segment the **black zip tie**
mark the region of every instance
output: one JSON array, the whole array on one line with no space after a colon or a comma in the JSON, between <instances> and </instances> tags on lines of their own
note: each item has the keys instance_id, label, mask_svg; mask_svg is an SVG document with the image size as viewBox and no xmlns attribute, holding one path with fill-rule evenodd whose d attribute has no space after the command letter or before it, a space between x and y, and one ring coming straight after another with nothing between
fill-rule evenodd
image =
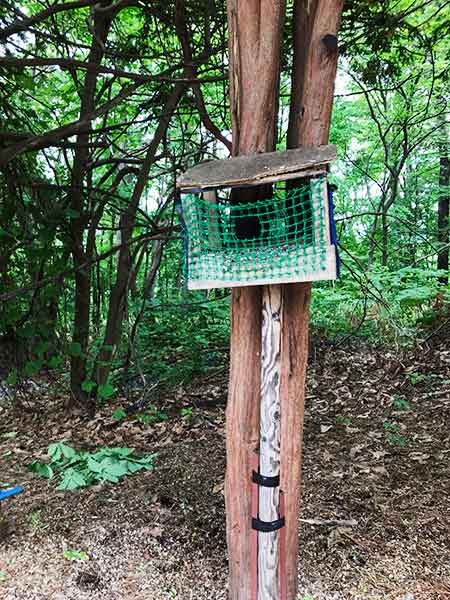
<instances>
[{"instance_id":1,"label":"black zip tie","mask_svg":"<svg viewBox=\"0 0 450 600\"><path fill-rule=\"evenodd\" d=\"M260 486L271 488L274 488L280 486L280 478L279 474L275 476L265 476L253 470L252 475L252 481Z\"/></svg>"},{"instance_id":2,"label":"black zip tie","mask_svg":"<svg viewBox=\"0 0 450 600\"><path fill-rule=\"evenodd\" d=\"M274 521L268 522L262 521L257 518L252 518L252 529L262 532L266 532L267 533L276 531L280 529L285 526L285 517L282 517Z\"/></svg>"}]
</instances>

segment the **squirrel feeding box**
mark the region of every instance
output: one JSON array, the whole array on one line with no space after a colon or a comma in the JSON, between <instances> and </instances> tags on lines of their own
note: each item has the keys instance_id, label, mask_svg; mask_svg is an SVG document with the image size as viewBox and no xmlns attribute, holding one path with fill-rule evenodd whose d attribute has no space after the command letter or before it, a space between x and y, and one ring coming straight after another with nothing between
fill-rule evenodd
<instances>
[{"instance_id":1,"label":"squirrel feeding box","mask_svg":"<svg viewBox=\"0 0 450 600\"><path fill-rule=\"evenodd\" d=\"M328 165L336 156L336 147L329 145L317 148L301 148L279 152L263 153L201 163L184 173L178 182L181 200L183 222L187 236L187 273L189 290L337 279L338 262L332 201L327 182Z\"/></svg>"}]
</instances>

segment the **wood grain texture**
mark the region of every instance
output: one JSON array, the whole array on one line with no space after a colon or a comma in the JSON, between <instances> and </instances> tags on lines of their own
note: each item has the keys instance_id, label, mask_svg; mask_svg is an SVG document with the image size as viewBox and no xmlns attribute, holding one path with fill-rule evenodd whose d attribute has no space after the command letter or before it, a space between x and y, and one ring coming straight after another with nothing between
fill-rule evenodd
<instances>
[{"instance_id":1,"label":"wood grain texture","mask_svg":"<svg viewBox=\"0 0 450 600\"><path fill-rule=\"evenodd\" d=\"M294 54L292 78L292 90L288 132L288 147L294 148L300 145L311 147L327 144L331 118L338 53L329 51L322 42L324 36L328 34L337 35L343 6L343 0L294 0ZM284 312L282 336L282 379L281 408L283 416L281 450L281 485L285 493L286 511L286 560L287 600L295 600L297 595L298 549L298 515L301 487L301 468L306 371L308 351L308 330L311 283L298 283L285 286L284 295Z\"/></svg>"},{"instance_id":2,"label":"wood grain texture","mask_svg":"<svg viewBox=\"0 0 450 600\"><path fill-rule=\"evenodd\" d=\"M231 326L230 381L226 423L227 467L225 491L227 512L227 537L229 564L229 600L252 600L251 573L251 476L252 454L258 445L259 431L260 356L261 346L261 289L257 287L233 288L231 303ZM275 149L276 139L276 121L278 104L281 37L284 15L284 0L227 0L227 9L229 34L230 96L233 145L233 155L267 152Z\"/></svg>"},{"instance_id":3,"label":"wood grain texture","mask_svg":"<svg viewBox=\"0 0 450 600\"><path fill-rule=\"evenodd\" d=\"M285 11L285 0L227 0L227 6L229 41L230 83L230 95L233 149L233 156L270 151L275 149L276 131L276 119L278 108L281 37Z\"/></svg>"},{"instance_id":4,"label":"wood grain texture","mask_svg":"<svg viewBox=\"0 0 450 600\"><path fill-rule=\"evenodd\" d=\"M210 248L218 249L221 247L220 226L216 205L217 205L217 196L216 191L207 191L203 192L203 199L211 205L211 209L208 209L207 213L208 215L208 238Z\"/></svg>"},{"instance_id":5,"label":"wood grain texture","mask_svg":"<svg viewBox=\"0 0 450 600\"><path fill-rule=\"evenodd\" d=\"M282 301L283 295L281 286L277 285L263 287L262 296L262 331L260 441L259 449L260 461L260 473L266 476L279 476L280 468L281 411L280 398L281 360L280 362L282 317ZM279 600L280 596L279 571L279 531L270 533L258 532L258 600ZM260 486L259 493L259 518L263 521L275 521L279 515L279 487L273 488Z\"/></svg>"},{"instance_id":6,"label":"wood grain texture","mask_svg":"<svg viewBox=\"0 0 450 600\"><path fill-rule=\"evenodd\" d=\"M251 519L252 515L251 498L251 474L253 466L253 454L258 445L259 433L260 367L261 341L261 288L256 287L234 289L231 310L231 340L230 381L226 417L227 468L225 482L225 492L230 589L229 593L231 600L253 600L251 594L251 544L252 538Z\"/></svg>"},{"instance_id":7,"label":"wood grain texture","mask_svg":"<svg viewBox=\"0 0 450 600\"><path fill-rule=\"evenodd\" d=\"M298 538L298 517L300 498L305 387L308 352L309 326L309 309L311 289L311 284L296 283L284 285L284 302L281 355L281 411L283 416L281 427L281 488L284 492L286 521L285 531L286 541L286 583L288 600L295 600L297 596Z\"/></svg>"},{"instance_id":8,"label":"wood grain texture","mask_svg":"<svg viewBox=\"0 0 450 600\"><path fill-rule=\"evenodd\" d=\"M300 146L317 147L327 143L328 139L334 95L334 90L337 67L338 51L329 50L323 42L323 38L329 34L337 36L339 31L343 0L294 0L294 52L292 76L292 87L288 133L288 148L295 148Z\"/></svg>"},{"instance_id":9,"label":"wood grain texture","mask_svg":"<svg viewBox=\"0 0 450 600\"><path fill-rule=\"evenodd\" d=\"M332 145L325 145L318 148L309 148L305 147L279 152L260 153L201 163L188 170L178 178L177 185L180 189L198 189L246 185L252 185L326 172L327 164L336 159L336 147Z\"/></svg>"}]
</instances>

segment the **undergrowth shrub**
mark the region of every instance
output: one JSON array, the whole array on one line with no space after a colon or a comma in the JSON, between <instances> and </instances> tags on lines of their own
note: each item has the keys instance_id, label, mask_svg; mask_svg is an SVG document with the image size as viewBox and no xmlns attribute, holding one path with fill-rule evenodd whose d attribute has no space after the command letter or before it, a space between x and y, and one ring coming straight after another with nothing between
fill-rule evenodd
<instances>
[{"instance_id":1,"label":"undergrowth shrub","mask_svg":"<svg viewBox=\"0 0 450 600\"><path fill-rule=\"evenodd\" d=\"M140 360L139 368L153 381L174 384L189 380L196 375L207 373L226 364L222 353L228 348L229 338L229 302L228 298L211 301L198 299L202 297L198 293L189 295L190 304L150 309L147 317L140 328L136 344L136 353ZM131 369L131 373L138 374L137 366Z\"/></svg>"},{"instance_id":2,"label":"undergrowth shrub","mask_svg":"<svg viewBox=\"0 0 450 600\"><path fill-rule=\"evenodd\" d=\"M134 450L130 448L101 448L94 452L78 451L62 442L53 444L48 447L48 462L35 461L28 466L29 470L43 477L50 479L56 478L59 482L57 490L70 490L85 487L104 482L117 483L125 476L133 474L139 471L152 469L153 465L154 455L150 454L143 457L136 456Z\"/></svg>"}]
</instances>

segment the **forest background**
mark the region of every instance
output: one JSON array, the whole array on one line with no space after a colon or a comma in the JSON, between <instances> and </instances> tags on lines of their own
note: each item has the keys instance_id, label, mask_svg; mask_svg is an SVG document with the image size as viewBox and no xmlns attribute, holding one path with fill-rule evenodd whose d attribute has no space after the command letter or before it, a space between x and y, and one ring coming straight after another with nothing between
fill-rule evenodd
<instances>
[{"instance_id":1,"label":"forest background","mask_svg":"<svg viewBox=\"0 0 450 600\"><path fill-rule=\"evenodd\" d=\"M176 176L197 162L230 155L231 141L228 92L226 3L212 0L164 2L76 0L68 1L24 0L20 2L0 1L0 374L5 394L12 398L29 379L46 372L67 388L66 407L93 414L97 405L133 385L151 390L224 370L229 332L229 294L223 291L187 292L183 256L183 233L174 203ZM427 342L449 322L448 308L450 163L449 116L450 3L443 0L346 1L339 44L340 58L330 142L338 146L339 159L333 166L330 179L335 185L336 218L342 266L341 280L313 286L312 331L338 346L353 335L377 344L418 347ZM292 25L292 3L288 2L282 62L278 149L285 149L292 51L288 42Z\"/></svg>"}]
</instances>

